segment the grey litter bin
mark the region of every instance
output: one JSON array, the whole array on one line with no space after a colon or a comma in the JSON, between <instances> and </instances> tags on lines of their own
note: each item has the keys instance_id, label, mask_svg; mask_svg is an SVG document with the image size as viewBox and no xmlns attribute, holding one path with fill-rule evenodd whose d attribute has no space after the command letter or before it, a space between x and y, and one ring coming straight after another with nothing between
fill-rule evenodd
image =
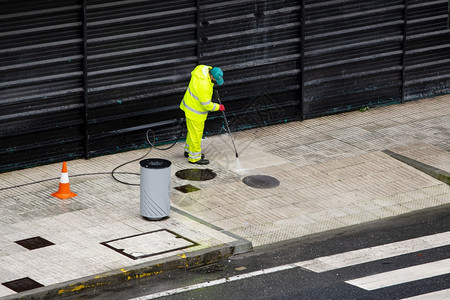
<instances>
[{"instance_id":1,"label":"grey litter bin","mask_svg":"<svg viewBox=\"0 0 450 300\"><path fill-rule=\"evenodd\" d=\"M142 216L152 220L158 220L168 216L170 212L170 192L171 172L170 170L171 162L164 159L153 158L140 161L141 168L140 169L140 212Z\"/></svg>"}]
</instances>

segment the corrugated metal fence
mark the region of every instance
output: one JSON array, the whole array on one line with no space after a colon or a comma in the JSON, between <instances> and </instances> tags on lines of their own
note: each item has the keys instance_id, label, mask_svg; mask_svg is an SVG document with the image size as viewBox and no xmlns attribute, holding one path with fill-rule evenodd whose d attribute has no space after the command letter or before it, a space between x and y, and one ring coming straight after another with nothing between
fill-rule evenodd
<instances>
[{"instance_id":1,"label":"corrugated metal fence","mask_svg":"<svg viewBox=\"0 0 450 300\"><path fill-rule=\"evenodd\" d=\"M246 1L180 0L156 1L143 0L107 1L96 0L1 1L0 25L0 172L74 158L88 157L145 146L145 133L148 128L154 129L160 143L178 138L181 113L178 106L190 78L190 72L198 63L219 66L225 71L225 85L219 88L233 130L237 130L302 119L372 106L403 102L450 92L450 32L448 28L448 0L361 0L327 0ZM221 114L210 114L205 131L208 135L223 131Z\"/></svg>"}]
</instances>

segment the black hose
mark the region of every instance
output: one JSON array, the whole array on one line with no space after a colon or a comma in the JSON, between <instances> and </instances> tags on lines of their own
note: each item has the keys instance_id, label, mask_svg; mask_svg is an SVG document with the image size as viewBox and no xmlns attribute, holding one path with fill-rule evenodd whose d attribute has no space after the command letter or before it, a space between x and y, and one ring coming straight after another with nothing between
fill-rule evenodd
<instances>
[{"instance_id":1,"label":"black hose","mask_svg":"<svg viewBox=\"0 0 450 300\"><path fill-rule=\"evenodd\" d=\"M23 184L8 187L0 188L0 191L27 186L31 185L45 182L49 181L56 180L60 179L60 177L55 177L57 178L51 178L38 181L35 181ZM99 172L95 173L85 173L73 175L69 176L72 177L90 176L97 175L109 175L112 173L110 172ZM118 172L115 174L120 174L137 175L141 175L137 173L125 172Z\"/></svg>"},{"instance_id":2,"label":"black hose","mask_svg":"<svg viewBox=\"0 0 450 300\"><path fill-rule=\"evenodd\" d=\"M126 165L143 159L147 156L149 155L153 148L164 151L164 150L168 150L175 146L181 137L182 133L182 126L180 121L180 129L179 134L176 139L174 143L173 143L169 146L165 148L159 148L155 146L156 137L154 131L150 129L147 130L146 135L147 142L149 143L150 147L149 151L144 155L143 156L133 160L131 160L120 165L116 167L111 171L111 175L113 179L123 184L135 186L139 186L140 184L131 183L123 181L114 176L116 170ZM153 142L151 142L149 136L149 132L151 132L153 136ZM134 173L126 173L129 174L134 174L138 175L140 174Z\"/></svg>"}]
</instances>

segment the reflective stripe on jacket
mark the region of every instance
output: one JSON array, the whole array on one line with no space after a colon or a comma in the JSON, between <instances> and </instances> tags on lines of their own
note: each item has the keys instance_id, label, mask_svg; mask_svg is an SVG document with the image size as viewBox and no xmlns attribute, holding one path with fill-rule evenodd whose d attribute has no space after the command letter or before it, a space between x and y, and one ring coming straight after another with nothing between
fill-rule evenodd
<instances>
[{"instance_id":1,"label":"reflective stripe on jacket","mask_svg":"<svg viewBox=\"0 0 450 300\"><path fill-rule=\"evenodd\" d=\"M196 121L205 121L209 111L219 111L219 104L211 102L214 84L209 77L209 71L212 67L204 65L198 65L191 73L191 79L189 85L181 102L180 107L185 113L185 117Z\"/></svg>"}]
</instances>

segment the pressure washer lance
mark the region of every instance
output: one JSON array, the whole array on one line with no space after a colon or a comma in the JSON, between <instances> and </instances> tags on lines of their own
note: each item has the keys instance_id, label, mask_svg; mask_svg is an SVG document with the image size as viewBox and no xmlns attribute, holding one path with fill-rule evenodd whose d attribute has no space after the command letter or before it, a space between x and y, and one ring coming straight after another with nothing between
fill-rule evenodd
<instances>
[{"instance_id":1,"label":"pressure washer lance","mask_svg":"<svg viewBox=\"0 0 450 300\"><path fill-rule=\"evenodd\" d=\"M236 158L238 158L238 153L232 136L231 133L227 119L224 111L222 111L223 116L227 129L228 132L234 148L235 152ZM220 105L222 104L220 100L220 98L218 92L215 90L214 92L216 95Z\"/></svg>"}]
</instances>

